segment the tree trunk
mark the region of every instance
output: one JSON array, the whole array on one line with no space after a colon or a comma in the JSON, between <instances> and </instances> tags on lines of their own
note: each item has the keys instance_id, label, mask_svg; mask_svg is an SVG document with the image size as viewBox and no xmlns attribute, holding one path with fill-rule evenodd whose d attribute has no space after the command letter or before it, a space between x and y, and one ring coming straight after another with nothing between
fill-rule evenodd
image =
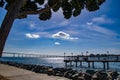
<instances>
[{"instance_id":1,"label":"tree trunk","mask_svg":"<svg viewBox=\"0 0 120 80\"><path fill-rule=\"evenodd\" d=\"M19 0L21 1L17 0L14 0L14 1L9 8L5 17L1 26L0 31L0 56L1 58L2 54L5 44L6 41L12 26L17 14L18 14L21 7L23 6L24 2L28 1L26 0Z\"/></svg>"}]
</instances>

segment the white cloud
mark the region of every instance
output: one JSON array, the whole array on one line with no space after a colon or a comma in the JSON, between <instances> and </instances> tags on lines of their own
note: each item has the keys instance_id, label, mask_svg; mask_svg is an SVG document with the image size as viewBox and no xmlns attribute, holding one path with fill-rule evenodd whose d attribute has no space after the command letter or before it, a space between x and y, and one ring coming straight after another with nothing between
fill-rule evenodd
<instances>
[{"instance_id":1,"label":"white cloud","mask_svg":"<svg viewBox=\"0 0 120 80\"><path fill-rule=\"evenodd\" d=\"M90 22L85 23L88 25L92 25L94 23Z\"/></svg>"},{"instance_id":2,"label":"white cloud","mask_svg":"<svg viewBox=\"0 0 120 80\"><path fill-rule=\"evenodd\" d=\"M80 38L75 37L71 37L70 34L66 33L62 31L61 31L57 32L57 33L52 35L52 38L56 38L68 40L75 40Z\"/></svg>"},{"instance_id":3,"label":"white cloud","mask_svg":"<svg viewBox=\"0 0 120 80\"><path fill-rule=\"evenodd\" d=\"M99 16L101 17L95 17L91 20L94 22L101 23L113 23L113 20L104 16Z\"/></svg>"},{"instance_id":4,"label":"white cloud","mask_svg":"<svg viewBox=\"0 0 120 80\"><path fill-rule=\"evenodd\" d=\"M60 45L62 43L58 42L53 43L56 45Z\"/></svg>"},{"instance_id":5,"label":"white cloud","mask_svg":"<svg viewBox=\"0 0 120 80\"><path fill-rule=\"evenodd\" d=\"M34 21L30 21L29 24L30 28L33 28L31 29L36 28L36 25Z\"/></svg>"},{"instance_id":6,"label":"white cloud","mask_svg":"<svg viewBox=\"0 0 120 80\"><path fill-rule=\"evenodd\" d=\"M30 29L37 29L37 23L34 21L22 21L22 24L26 24Z\"/></svg>"},{"instance_id":7,"label":"white cloud","mask_svg":"<svg viewBox=\"0 0 120 80\"><path fill-rule=\"evenodd\" d=\"M105 34L106 35L112 35L110 36L118 35L116 33L106 28L100 26L92 23L91 21L90 23L88 22L87 21L86 25L85 25L88 30L94 31Z\"/></svg>"},{"instance_id":8,"label":"white cloud","mask_svg":"<svg viewBox=\"0 0 120 80\"><path fill-rule=\"evenodd\" d=\"M102 36L102 34L107 37L109 36L110 37L110 36L116 36L117 35L117 33L115 33L115 32L107 28L100 26L99 24L109 24L114 22L111 18L107 18L105 15L102 15L98 17L95 17L90 20L89 22L86 22L87 23L82 25L84 29L90 30L89 31L92 31L91 34L93 33L97 34L97 33L102 33L102 34L99 34L99 36ZM99 23L99 24L96 23ZM98 32L96 33L96 32ZM107 35L107 36L106 36Z\"/></svg>"},{"instance_id":9,"label":"white cloud","mask_svg":"<svg viewBox=\"0 0 120 80\"><path fill-rule=\"evenodd\" d=\"M62 26L65 26L70 24L70 21L66 20L62 22L58 25Z\"/></svg>"},{"instance_id":10,"label":"white cloud","mask_svg":"<svg viewBox=\"0 0 120 80\"><path fill-rule=\"evenodd\" d=\"M27 33L24 35L28 38L31 38L36 39L40 38L40 36L36 34Z\"/></svg>"}]
</instances>

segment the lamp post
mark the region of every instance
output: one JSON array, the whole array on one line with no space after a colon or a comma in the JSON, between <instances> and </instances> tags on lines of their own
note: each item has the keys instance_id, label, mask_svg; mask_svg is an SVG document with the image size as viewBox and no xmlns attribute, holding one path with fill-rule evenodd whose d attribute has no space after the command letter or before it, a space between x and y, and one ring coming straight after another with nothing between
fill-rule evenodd
<instances>
[{"instance_id":1,"label":"lamp post","mask_svg":"<svg viewBox=\"0 0 120 80\"><path fill-rule=\"evenodd\" d=\"M65 59L65 55L66 53L64 51L64 61Z\"/></svg>"},{"instance_id":2,"label":"lamp post","mask_svg":"<svg viewBox=\"0 0 120 80\"><path fill-rule=\"evenodd\" d=\"M86 51L86 57L88 55L88 51Z\"/></svg>"},{"instance_id":3,"label":"lamp post","mask_svg":"<svg viewBox=\"0 0 120 80\"><path fill-rule=\"evenodd\" d=\"M109 55L109 51L107 51L108 56Z\"/></svg>"},{"instance_id":4,"label":"lamp post","mask_svg":"<svg viewBox=\"0 0 120 80\"><path fill-rule=\"evenodd\" d=\"M72 59L73 61L73 53L71 53Z\"/></svg>"},{"instance_id":5,"label":"lamp post","mask_svg":"<svg viewBox=\"0 0 120 80\"><path fill-rule=\"evenodd\" d=\"M109 61L109 51L107 51L108 59Z\"/></svg>"},{"instance_id":6,"label":"lamp post","mask_svg":"<svg viewBox=\"0 0 120 80\"><path fill-rule=\"evenodd\" d=\"M83 52L81 52L81 56L83 56Z\"/></svg>"}]
</instances>

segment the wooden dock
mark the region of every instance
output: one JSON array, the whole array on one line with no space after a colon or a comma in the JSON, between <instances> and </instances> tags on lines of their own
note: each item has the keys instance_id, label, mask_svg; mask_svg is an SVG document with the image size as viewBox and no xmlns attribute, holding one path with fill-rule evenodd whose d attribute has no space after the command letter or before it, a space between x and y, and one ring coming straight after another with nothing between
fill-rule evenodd
<instances>
[{"instance_id":1,"label":"wooden dock","mask_svg":"<svg viewBox=\"0 0 120 80\"><path fill-rule=\"evenodd\" d=\"M102 55L83 55L69 56L64 56L64 60L66 68L68 66L73 66L73 63L75 63L75 65L77 68L79 63L79 67L83 68L81 67L83 67L83 62L86 62L88 64L88 68L95 68L95 62L99 62L103 63L103 68L105 69L109 69L109 63L112 62L120 62L120 55L116 54L117 55L113 54L108 54L110 55L104 54L100 54Z\"/></svg>"}]
</instances>

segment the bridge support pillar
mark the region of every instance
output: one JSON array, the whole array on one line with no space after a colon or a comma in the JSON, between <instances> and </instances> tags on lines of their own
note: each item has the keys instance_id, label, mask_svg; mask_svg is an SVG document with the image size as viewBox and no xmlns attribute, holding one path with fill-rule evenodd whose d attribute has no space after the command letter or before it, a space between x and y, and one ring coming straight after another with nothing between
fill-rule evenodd
<instances>
[{"instance_id":1,"label":"bridge support pillar","mask_svg":"<svg viewBox=\"0 0 120 80\"><path fill-rule=\"evenodd\" d=\"M23 54L21 54L22 56L23 58Z\"/></svg>"},{"instance_id":2,"label":"bridge support pillar","mask_svg":"<svg viewBox=\"0 0 120 80\"><path fill-rule=\"evenodd\" d=\"M13 53L13 57L15 57L15 53Z\"/></svg>"},{"instance_id":3,"label":"bridge support pillar","mask_svg":"<svg viewBox=\"0 0 120 80\"><path fill-rule=\"evenodd\" d=\"M18 57L20 57L20 54L18 54Z\"/></svg>"},{"instance_id":4,"label":"bridge support pillar","mask_svg":"<svg viewBox=\"0 0 120 80\"><path fill-rule=\"evenodd\" d=\"M29 55L29 59L31 57L30 53Z\"/></svg>"}]
</instances>

